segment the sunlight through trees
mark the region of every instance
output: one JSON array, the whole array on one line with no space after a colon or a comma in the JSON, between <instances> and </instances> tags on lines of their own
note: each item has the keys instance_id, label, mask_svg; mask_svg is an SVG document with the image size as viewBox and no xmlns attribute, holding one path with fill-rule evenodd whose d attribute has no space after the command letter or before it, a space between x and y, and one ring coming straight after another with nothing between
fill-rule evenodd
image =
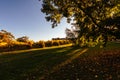
<instances>
[{"instance_id":1,"label":"sunlight through trees","mask_svg":"<svg viewBox=\"0 0 120 80\"><path fill-rule=\"evenodd\" d=\"M78 42L79 44L83 43L82 44L86 41L88 42L92 40L92 42L96 42L97 39L99 43L100 41L102 45L105 46L108 40L109 35L111 35L115 36L111 33L116 32L116 28L118 30L120 30L120 1L118 0L39 0L43 2L41 11L45 14L46 14L46 20L52 22L52 26L53 28L57 26L57 24L59 24L63 17L67 18L67 22L69 23L74 22L74 24L78 25L80 30L79 31ZM85 41L81 39L83 39L84 37Z\"/></svg>"}]
</instances>

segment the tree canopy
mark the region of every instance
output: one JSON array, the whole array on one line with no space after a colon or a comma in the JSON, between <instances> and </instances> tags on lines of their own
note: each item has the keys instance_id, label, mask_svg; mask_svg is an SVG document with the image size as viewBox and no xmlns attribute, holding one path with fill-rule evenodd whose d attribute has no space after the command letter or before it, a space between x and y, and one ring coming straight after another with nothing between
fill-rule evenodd
<instances>
[{"instance_id":1,"label":"tree canopy","mask_svg":"<svg viewBox=\"0 0 120 80\"><path fill-rule=\"evenodd\" d=\"M25 36L23 36L21 37L16 39L17 41L22 42L28 42L29 41L29 37Z\"/></svg>"},{"instance_id":2,"label":"tree canopy","mask_svg":"<svg viewBox=\"0 0 120 80\"><path fill-rule=\"evenodd\" d=\"M14 35L12 33L8 32L5 30L1 30L0 33L0 41L3 42L9 42L15 39Z\"/></svg>"},{"instance_id":3,"label":"tree canopy","mask_svg":"<svg viewBox=\"0 0 120 80\"><path fill-rule=\"evenodd\" d=\"M76 38L74 31L69 30L71 29L66 28L65 32L66 34L66 38L70 39L75 38Z\"/></svg>"},{"instance_id":4,"label":"tree canopy","mask_svg":"<svg viewBox=\"0 0 120 80\"><path fill-rule=\"evenodd\" d=\"M72 22L77 25L78 28L79 26L79 31L78 41L81 42L80 40L84 37L85 40L88 41L90 40L88 39L92 39L92 41L96 41L97 39L98 43L100 40L105 45L108 40L108 36L112 34L114 31L119 30L120 30L120 0L40 0L43 2L41 11L46 14L46 17L45 17L47 21L51 21L52 22L52 26L53 28L57 26L64 17L66 18L68 23L70 23Z\"/></svg>"}]
</instances>

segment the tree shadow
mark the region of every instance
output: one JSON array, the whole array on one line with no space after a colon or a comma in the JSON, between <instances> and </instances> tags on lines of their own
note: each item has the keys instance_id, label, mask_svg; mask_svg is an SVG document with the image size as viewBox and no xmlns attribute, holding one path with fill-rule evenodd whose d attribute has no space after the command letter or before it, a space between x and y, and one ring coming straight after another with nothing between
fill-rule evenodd
<instances>
[{"instance_id":1,"label":"tree shadow","mask_svg":"<svg viewBox=\"0 0 120 80\"><path fill-rule=\"evenodd\" d=\"M8 54L0 55L0 80L27 80L25 79L31 80L35 80L41 76L41 75L45 74L45 75L49 73L53 67L65 61L75 54L80 51L79 47L65 47L63 48L56 48L50 49L36 50L30 51L11 54ZM70 53L75 53L70 55L69 55ZM79 51L74 51L77 50Z\"/></svg>"}]
</instances>

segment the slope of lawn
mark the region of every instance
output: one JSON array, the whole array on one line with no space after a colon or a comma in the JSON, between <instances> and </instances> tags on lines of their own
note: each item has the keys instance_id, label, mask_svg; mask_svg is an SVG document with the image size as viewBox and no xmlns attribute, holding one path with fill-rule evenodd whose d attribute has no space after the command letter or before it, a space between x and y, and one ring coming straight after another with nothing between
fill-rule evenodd
<instances>
[{"instance_id":1,"label":"slope of lawn","mask_svg":"<svg viewBox=\"0 0 120 80\"><path fill-rule=\"evenodd\" d=\"M107 46L108 47L100 49L99 47L93 48L85 48L73 47L69 46L57 47L38 49L27 50L10 52L2 53L0 53L0 80L120 80L120 43L114 43L110 42Z\"/></svg>"},{"instance_id":2,"label":"slope of lawn","mask_svg":"<svg viewBox=\"0 0 120 80\"><path fill-rule=\"evenodd\" d=\"M74 60L70 63L66 65L56 72L54 72L48 76L47 76L45 80L120 80L120 43L110 43L112 42L108 43L106 48L102 48L100 49L99 47L93 48L89 48L88 51L83 54L76 59Z\"/></svg>"}]
</instances>

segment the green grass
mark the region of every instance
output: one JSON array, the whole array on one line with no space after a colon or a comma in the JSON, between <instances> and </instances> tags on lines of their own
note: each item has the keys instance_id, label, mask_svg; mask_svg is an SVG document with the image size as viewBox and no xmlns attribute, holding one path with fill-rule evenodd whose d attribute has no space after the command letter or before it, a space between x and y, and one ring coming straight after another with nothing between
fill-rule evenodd
<instances>
[{"instance_id":1,"label":"green grass","mask_svg":"<svg viewBox=\"0 0 120 80\"><path fill-rule=\"evenodd\" d=\"M119 71L120 65L120 43L113 43L109 42L106 48L101 48L101 49L97 47L95 48L90 48L88 49L76 47L67 46L57 47L46 48L40 49L39 48L37 49L26 50L16 51L10 52L0 53L0 80L119 80L120 78L120 69Z\"/></svg>"}]
</instances>

